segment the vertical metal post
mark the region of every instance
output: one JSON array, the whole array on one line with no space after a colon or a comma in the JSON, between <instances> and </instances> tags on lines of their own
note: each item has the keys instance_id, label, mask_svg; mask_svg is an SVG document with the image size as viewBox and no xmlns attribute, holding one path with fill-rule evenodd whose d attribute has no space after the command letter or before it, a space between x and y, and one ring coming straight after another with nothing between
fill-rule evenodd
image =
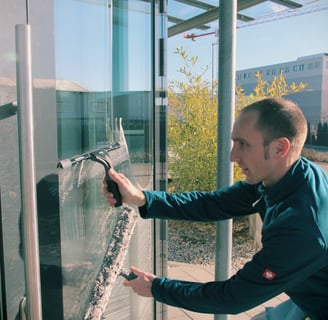
<instances>
[{"instance_id":1,"label":"vertical metal post","mask_svg":"<svg viewBox=\"0 0 328 320\"><path fill-rule=\"evenodd\" d=\"M217 175L217 186L218 188L232 184L233 179L233 168L230 162L231 139L230 137L234 114L235 92L235 60L237 0L220 1L219 32L220 45L219 46L219 68L218 81L219 85L218 112L218 152ZM220 281L226 280L230 276L231 264L232 238L232 219L226 221L218 222L216 226L216 250L215 273L215 280ZM228 315L215 315L214 320L223 320L228 319Z\"/></svg>"},{"instance_id":2,"label":"vertical metal post","mask_svg":"<svg viewBox=\"0 0 328 320\"><path fill-rule=\"evenodd\" d=\"M1 200L1 184L0 187L0 319L5 319L5 318L7 314L7 306L6 287L5 268L4 247L3 226L3 218Z\"/></svg>"},{"instance_id":3,"label":"vertical metal post","mask_svg":"<svg viewBox=\"0 0 328 320\"><path fill-rule=\"evenodd\" d=\"M154 153L159 155L155 157L154 172L154 187L158 190L167 191L167 93L166 95L167 87L167 9L168 4L167 0L154 1L153 13L154 25L153 30L154 52L154 85L153 89L154 95L154 112L153 116L154 122ZM155 254L155 268L156 273L162 276L167 276L167 262L168 256L167 241L168 223L164 220L154 222L158 227L159 235L155 235L156 242L155 247L157 247L159 255ZM167 319L167 306L163 304L155 303L156 308L154 315L154 319ZM159 148L157 145L159 141Z\"/></svg>"},{"instance_id":4,"label":"vertical metal post","mask_svg":"<svg viewBox=\"0 0 328 320\"><path fill-rule=\"evenodd\" d=\"M23 235L25 274L27 305L26 315L29 320L42 320L41 301L38 235L35 172L34 147L33 105L32 90L31 38L30 25L16 25L16 48L17 66L16 64L18 111L18 125L20 168L21 200L21 206L23 226Z\"/></svg>"}]
</instances>

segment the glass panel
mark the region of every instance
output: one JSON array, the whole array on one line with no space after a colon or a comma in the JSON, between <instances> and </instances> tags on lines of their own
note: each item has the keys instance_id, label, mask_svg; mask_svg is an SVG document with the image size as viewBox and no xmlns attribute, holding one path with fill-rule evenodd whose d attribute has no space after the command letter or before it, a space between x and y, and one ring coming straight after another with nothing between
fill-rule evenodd
<instances>
[{"instance_id":1,"label":"glass panel","mask_svg":"<svg viewBox=\"0 0 328 320\"><path fill-rule=\"evenodd\" d=\"M31 27L32 50L33 97L35 145L35 157L37 188L37 203L39 227L41 288L43 304L43 317L47 319L61 319L61 308L62 302L59 240L60 242L58 207L58 195L56 197L57 177L54 173L57 158L56 145L56 125L54 75L53 18L53 4L50 0L46 6L42 0L29 1L31 14L29 23ZM27 17L26 10L28 4L24 1L18 0L1 1L0 20L1 35L0 50L1 69L0 75L0 146L2 151L0 155L1 215L3 226L4 265L1 272L5 272L6 287L5 291L7 319L15 319L17 314L21 297L25 294L23 239L21 211L21 197L28 196L20 194L18 138L17 118L14 106L17 99L16 80L15 35L15 24L26 24Z\"/></svg>"},{"instance_id":2,"label":"glass panel","mask_svg":"<svg viewBox=\"0 0 328 320\"><path fill-rule=\"evenodd\" d=\"M73 168L70 173L55 169L58 159L64 159L113 143L117 137L114 130L117 117L121 117L130 153L125 156L133 161L115 166L130 176L134 182L146 187L152 186L152 124L153 102L152 82L151 1L54 0L45 5L43 0L30 0L30 22L32 31L33 91L35 110L35 126L37 198L39 226L42 298L44 319L81 319L88 305L89 298L119 217L120 209L109 209L100 191L105 169L97 163L81 163ZM6 275L6 292L8 319L15 319L20 299L24 294L24 272L21 245L20 226L20 206L17 120L12 103L16 101L14 23L26 23L26 3L18 0L6 0L1 2L0 25L4 31L1 35L0 57L2 66L0 74L0 147L1 218L3 223L4 251L5 264L0 271ZM122 286L122 278L114 282L114 286L103 319L151 319L153 313L151 300L140 298ZM153 270L152 221L139 221L135 228L125 260L125 266L135 265L146 270Z\"/></svg>"},{"instance_id":3,"label":"glass panel","mask_svg":"<svg viewBox=\"0 0 328 320\"><path fill-rule=\"evenodd\" d=\"M127 142L120 139L120 161L110 161L112 166L128 175L136 183L146 186L151 182L151 150L152 140L150 126L152 107L151 74L152 62L150 58L151 50L151 4L144 1L96 1L56 0L55 5L56 15L56 85L59 159L66 161L75 156L115 143L120 138L118 121L121 117ZM75 165L59 172L59 181L62 252L64 309L65 319L79 319L83 317L95 288L95 280L102 268L103 260L122 213L122 209L110 209L104 199L101 192L104 169L101 165L92 161L80 161ZM103 315L103 319L148 319L152 317L152 303L139 298L122 286L122 278L113 283L108 306ZM152 260L151 221L138 222L124 258L126 267L132 264L151 270ZM129 154L121 155L127 143ZM142 41L136 41L138 34L142 34Z\"/></svg>"},{"instance_id":4,"label":"glass panel","mask_svg":"<svg viewBox=\"0 0 328 320\"><path fill-rule=\"evenodd\" d=\"M153 141L152 129L153 113L152 69L154 63L152 59L152 1L134 0L130 1L124 0L112 0L113 29L112 33L113 39L113 104L115 117L122 117L134 173L138 184L144 188L152 188L152 175L153 151L152 147ZM152 257L154 252L151 236L151 221L139 221L130 244L130 248L127 258L127 265L134 265L144 270L153 270L153 261L144 257ZM149 319L152 311L148 300L142 299L120 287L117 294L130 295L130 301L126 308L130 310L131 319ZM107 309L106 316L112 314L118 319L129 319L125 310L118 310L115 304L109 304Z\"/></svg>"},{"instance_id":5,"label":"glass panel","mask_svg":"<svg viewBox=\"0 0 328 320\"><path fill-rule=\"evenodd\" d=\"M108 144L109 140L107 126L109 119L111 99L110 52L110 9L107 1L69 1L59 0L55 3L56 15L56 87L58 131L58 151L60 159L69 158ZM96 278L106 251L109 239L117 221L117 214L110 213L101 194L101 187L104 170L93 162L86 161L78 164L71 170L60 172L60 186L61 238L63 282L64 319L83 319L86 311Z\"/></svg>"},{"instance_id":6,"label":"glass panel","mask_svg":"<svg viewBox=\"0 0 328 320\"><path fill-rule=\"evenodd\" d=\"M0 245L3 246L4 264L0 271L4 274L6 289L3 293L6 297L7 305L8 319L15 319L18 309L19 302L25 291L24 281L24 267L20 248L21 242L19 226L20 206L19 173L18 161L17 128L16 115L9 118L0 120L0 149L1 147L0 160L1 165L0 169L1 209L0 215L3 225L3 240ZM4 95L0 101L0 106L4 101ZM7 93L16 87L9 87Z\"/></svg>"},{"instance_id":7,"label":"glass panel","mask_svg":"<svg viewBox=\"0 0 328 320\"><path fill-rule=\"evenodd\" d=\"M112 0L113 14L113 76L113 99L114 113L115 117L122 117L128 145L132 162L137 181L141 187L145 188L151 185L152 167L152 127L151 125L153 108L152 105L152 48L151 5L151 1L134 0L132 1Z\"/></svg>"},{"instance_id":8,"label":"glass panel","mask_svg":"<svg viewBox=\"0 0 328 320\"><path fill-rule=\"evenodd\" d=\"M0 155L0 217L3 230L3 237L0 242L3 265L0 266L2 291L3 296L0 296L3 302L2 309L6 314L5 319L15 319L18 311L18 306L21 298L24 294L25 290L24 267L20 249L21 241L19 227L20 205L20 196L18 146L17 116L12 104L17 101L16 94L16 75L15 52L15 23L24 23L26 14L25 7L19 6L17 0L2 0L0 4L0 28L1 30L0 53L0 146L1 150Z\"/></svg>"}]
</instances>

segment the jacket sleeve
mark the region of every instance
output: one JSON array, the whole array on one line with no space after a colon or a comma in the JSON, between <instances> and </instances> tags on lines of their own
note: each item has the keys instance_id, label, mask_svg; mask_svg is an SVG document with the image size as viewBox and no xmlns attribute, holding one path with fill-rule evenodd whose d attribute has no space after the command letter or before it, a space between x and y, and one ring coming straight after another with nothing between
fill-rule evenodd
<instances>
[{"instance_id":1,"label":"jacket sleeve","mask_svg":"<svg viewBox=\"0 0 328 320\"><path fill-rule=\"evenodd\" d=\"M231 218L235 216L240 216L256 212L252 206L259 196L256 186L248 184L242 181L234 184L234 185L211 192L196 192L176 193L172 194L164 192L154 191L144 191L146 198L146 205L139 208L140 217L147 218L174 219L200 221L216 221Z\"/></svg>"},{"instance_id":2,"label":"jacket sleeve","mask_svg":"<svg viewBox=\"0 0 328 320\"><path fill-rule=\"evenodd\" d=\"M312 274L321 269L325 264L326 255L317 236L307 233L300 229L281 226L271 226L263 238L263 248L235 275L225 281L216 281L205 283L200 283L172 280L165 278L156 278L152 285L152 292L155 299L160 302L202 313L225 314L236 314L254 307L283 292L302 288L304 281Z\"/></svg>"}]
</instances>

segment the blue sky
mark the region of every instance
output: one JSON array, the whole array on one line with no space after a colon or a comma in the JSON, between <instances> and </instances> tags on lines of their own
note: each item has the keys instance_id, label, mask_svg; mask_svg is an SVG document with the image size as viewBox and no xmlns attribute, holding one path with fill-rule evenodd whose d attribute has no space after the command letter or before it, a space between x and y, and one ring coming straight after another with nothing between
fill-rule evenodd
<instances>
[{"instance_id":1,"label":"blue sky","mask_svg":"<svg viewBox=\"0 0 328 320\"><path fill-rule=\"evenodd\" d=\"M238 22L236 57L236 69L238 70L291 61L295 60L299 57L321 53L328 53L328 0L296 0L302 3L313 3L305 5L304 9L308 12L317 9L314 13L297 14L289 18L283 18L285 15L269 14L282 9L279 5L267 0L263 5L242 13L252 16L265 16L257 22L243 27ZM71 80L90 90L94 89L107 90L111 87L111 74L109 42L111 11L107 6L94 5L102 2L98 0L93 1L57 0L56 5L56 37L57 78ZM147 20L149 8L149 2L131 2L131 22L137 26L129 31L129 45L134 48L133 55L130 51L131 66L129 76L130 82L125 86L135 89L149 90L150 80L145 78L145 74L151 74L147 68L149 59L145 58L145 54L150 55L151 50L145 49L149 47L147 30L150 30L150 18ZM212 80L212 72L217 75L217 38L213 35L205 36L198 38L194 41L184 38L182 33L168 39L167 63L168 67L168 80L176 80L182 77L177 71L183 63L180 57L173 53L177 47L183 46L189 56L197 56L199 60L197 64L200 74L207 66L208 70L204 75L208 80ZM200 14L202 10L174 1L168 0L168 13L177 17L188 18L194 16L196 11ZM211 28L207 31L191 30L187 32L200 34L217 31L217 21L210 24ZM148 9L136 8L132 4L148 5ZM220 0L205 0L216 7ZM138 59L138 64L132 63L141 54L144 59ZM147 25L142 25L142 20L149 21ZM144 75L144 81L140 81L140 75ZM138 36L142 31L143 37ZM320 12L317 8L323 8Z\"/></svg>"},{"instance_id":2,"label":"blue sky","mask_svg":"<svg viewBox=\"0 0 328 320\"><path fill-rule=\"evenodd\" d=\"M328 0L320 0L308 5L304 7L310 13L300 14L300 11L293 16L285 19L283 15L271 16L261 22L253 24L249 26L241 26L237 29L236 38L236 69L239 70L295 60L300 57L321 53L328 53ZM168 39L168 79L173 81L182 77L176 70L181 66L182 62L181 58L177 55L173 53L177 47L183 46L189 56L198 56L198 65L200 73L207 65L208 69L204 76L210 80L212 76L212 61L216 65L216 54L212 55L212 48L217 48L217 38L213 35L200 37L193 41L185 38L180 34ZM215 31L216 24L213 23L210 30L206 31L198 30L190 30L189 33L193 33L200 34ZM321 12L317 10L321 8Z\"/></svg>"}]
</instances>

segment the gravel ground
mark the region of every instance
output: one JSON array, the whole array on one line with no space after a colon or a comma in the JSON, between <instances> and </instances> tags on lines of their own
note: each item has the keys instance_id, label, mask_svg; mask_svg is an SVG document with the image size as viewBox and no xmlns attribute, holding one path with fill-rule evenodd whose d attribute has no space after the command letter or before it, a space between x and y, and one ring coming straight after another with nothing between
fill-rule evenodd
<instances>
[{"instance_id":1,"label":"gravel ground","mask_svg":"<svg viewBox=\"0 0 328 320\"><path fill-rule=\"evenodd\" d=\"M173 261L187 263L205 265L215 265L215 224L211 223L190 222L178 221L169 221L168 226L168 253L169 261ZM234 220L233 225L232 271L234 273L244 266L244 264L251 259L258 249L255 241L249 235L249 228L248 217Z\"/></svg>"}]
</instances>

